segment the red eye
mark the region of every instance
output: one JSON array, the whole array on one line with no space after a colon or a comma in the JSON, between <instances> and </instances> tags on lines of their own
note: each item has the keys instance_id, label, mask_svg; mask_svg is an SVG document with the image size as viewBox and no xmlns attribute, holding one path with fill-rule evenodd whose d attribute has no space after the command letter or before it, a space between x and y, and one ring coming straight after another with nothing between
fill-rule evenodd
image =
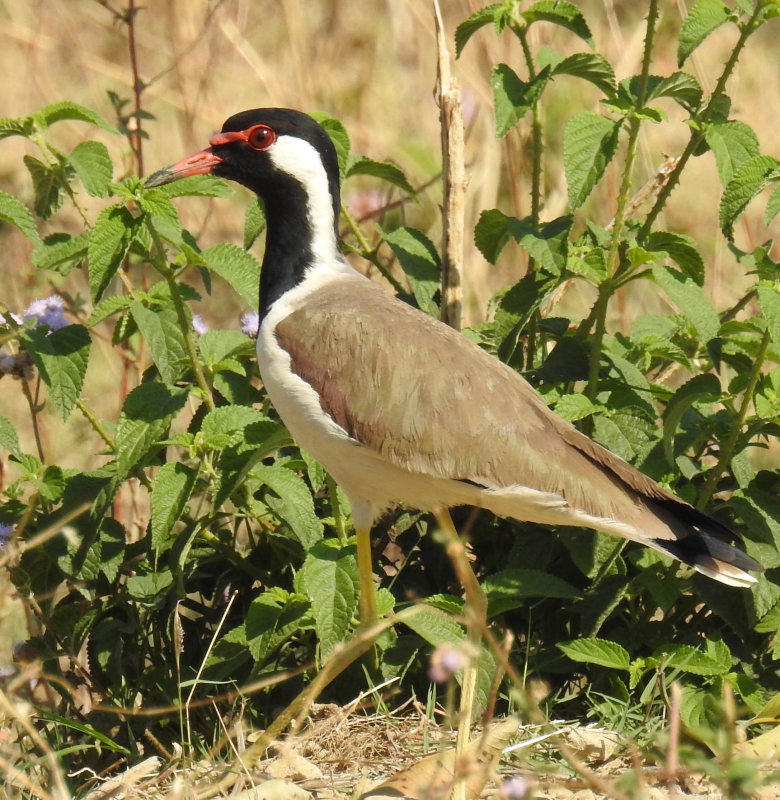
<instances>
[{"instance_id":1,"label":"red eye","mask_svg":"<svg viewBox=\"0 0 780 800\"><path fill-rule=\"evenodd\" d=\"M246 142L252 147L257 150L267 150L276 140L276 132L265 124L259 124L247 130Z\"/></svg>"}]
</instances>

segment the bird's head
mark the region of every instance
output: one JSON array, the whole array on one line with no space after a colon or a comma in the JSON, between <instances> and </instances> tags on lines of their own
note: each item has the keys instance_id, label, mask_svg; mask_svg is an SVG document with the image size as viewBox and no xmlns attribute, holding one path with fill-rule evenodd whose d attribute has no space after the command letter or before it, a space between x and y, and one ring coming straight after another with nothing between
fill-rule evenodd
<instances>
[{"instance_id":1,"label":"bird's head","mask_svg":"<svg viewBox=\"0 0 780 800\"><path fill-rule=\"evenodd\" d=\"M153 174L146 182L147 187L159 186L187 176L209 174L238 182L256 193L265 201L267 210L303 192L310 207L328 205L332 207L335 221L339 211L339 170L335 148L325 130L310 116L296 110L268 108L245 111L228 118L220 132L212 136L207 148Z\"/></svg>"}]
</instances>

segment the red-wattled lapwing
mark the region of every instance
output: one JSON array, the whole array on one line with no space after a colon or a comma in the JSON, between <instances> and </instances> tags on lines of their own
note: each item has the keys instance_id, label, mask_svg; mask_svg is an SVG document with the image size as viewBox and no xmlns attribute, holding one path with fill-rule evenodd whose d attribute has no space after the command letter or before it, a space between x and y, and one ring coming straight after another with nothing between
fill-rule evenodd
<instances>
[{"instance_id":1,"label":"red-wattled lapwing","mask_svg":"<svg viewBox=\"0 0 780 800\"><path fill-rule=\"evenodd\" d=\"M340 205L339 171L335 149L323 128L306 114L288 109L254 109L230 117L208 148L151 176L146 186L158 186L186 176L209 173L241 183L263 198L267 222L267 237L260 282L260 324L257 345L259 370L270 399L295 439L328 470L350 499L357 536L361 589L361 621L368 625L377 619L371 561L370 526L386 507L396 501L436 513L446 523L449 506L476 505L503 516L545 524L589 527L638 542L672 556L726 585L744 587L756 581L747 571L761 571L761 564L723 540L734 535L722 524L690 506L555 415L521 376L451 328L398 300L354 270L340 253L337 227Z\"/></svg>"}]
</instances>

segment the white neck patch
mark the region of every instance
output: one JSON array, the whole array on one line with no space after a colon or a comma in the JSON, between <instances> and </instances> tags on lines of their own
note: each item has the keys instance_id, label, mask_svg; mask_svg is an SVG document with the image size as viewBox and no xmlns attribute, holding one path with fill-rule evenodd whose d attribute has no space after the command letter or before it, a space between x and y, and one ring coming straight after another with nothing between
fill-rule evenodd
<instances>
[{"instance_id":1,"label":"white neck patch","mask_svg":"<svg viewBox=\"0 0 780 800\"><path fill-rule=\"evenodd\" d=\"M296 179L303 186L308 198L308 210L312 228L312 253L315 263L337 263L343 261L334 232L334 218L332 201L327 174L317 150L308 142L295 136L281 135L267 151L269 157L276 168Z\"/></svg>"}]
</instances>

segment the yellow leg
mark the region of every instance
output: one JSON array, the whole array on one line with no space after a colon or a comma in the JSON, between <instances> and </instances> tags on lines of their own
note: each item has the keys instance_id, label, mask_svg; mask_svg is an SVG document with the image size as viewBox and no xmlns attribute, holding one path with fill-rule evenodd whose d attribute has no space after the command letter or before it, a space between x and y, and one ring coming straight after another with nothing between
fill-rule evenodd
<instances>
[{"instance_id":1,"label":"yellow leg","mask_svg":"<svg viewBox=\"0 0 780 800\"><path fill-rule=\"evenodd\" d=\"M356 528L357 542L357 554L360 585L359 608L360 627L367 628L372 626L378 621L376 602L376 590L374 585L370 533L370 529L362 528Z\"/></svg>"},{"instance_id":2,"label":"yellow leg","mask_svg":"<svg viewBox=\"0 0 780 800\"><path fill-rule=\"evenodd\" d=\"M469 767L465 762L475 698L478 666L477 660L483 634L487 626L487 601L468 560L466 549L455 528L450 515L447 509L442 509L434 513L445 539L445 546L458 578L465 591L464 613L467 629L467 637L474 653L463 672L461 688L459 722L456 743L454 778L452 800L466 800L466 773Z\"/></svg>"}]
</instances>

